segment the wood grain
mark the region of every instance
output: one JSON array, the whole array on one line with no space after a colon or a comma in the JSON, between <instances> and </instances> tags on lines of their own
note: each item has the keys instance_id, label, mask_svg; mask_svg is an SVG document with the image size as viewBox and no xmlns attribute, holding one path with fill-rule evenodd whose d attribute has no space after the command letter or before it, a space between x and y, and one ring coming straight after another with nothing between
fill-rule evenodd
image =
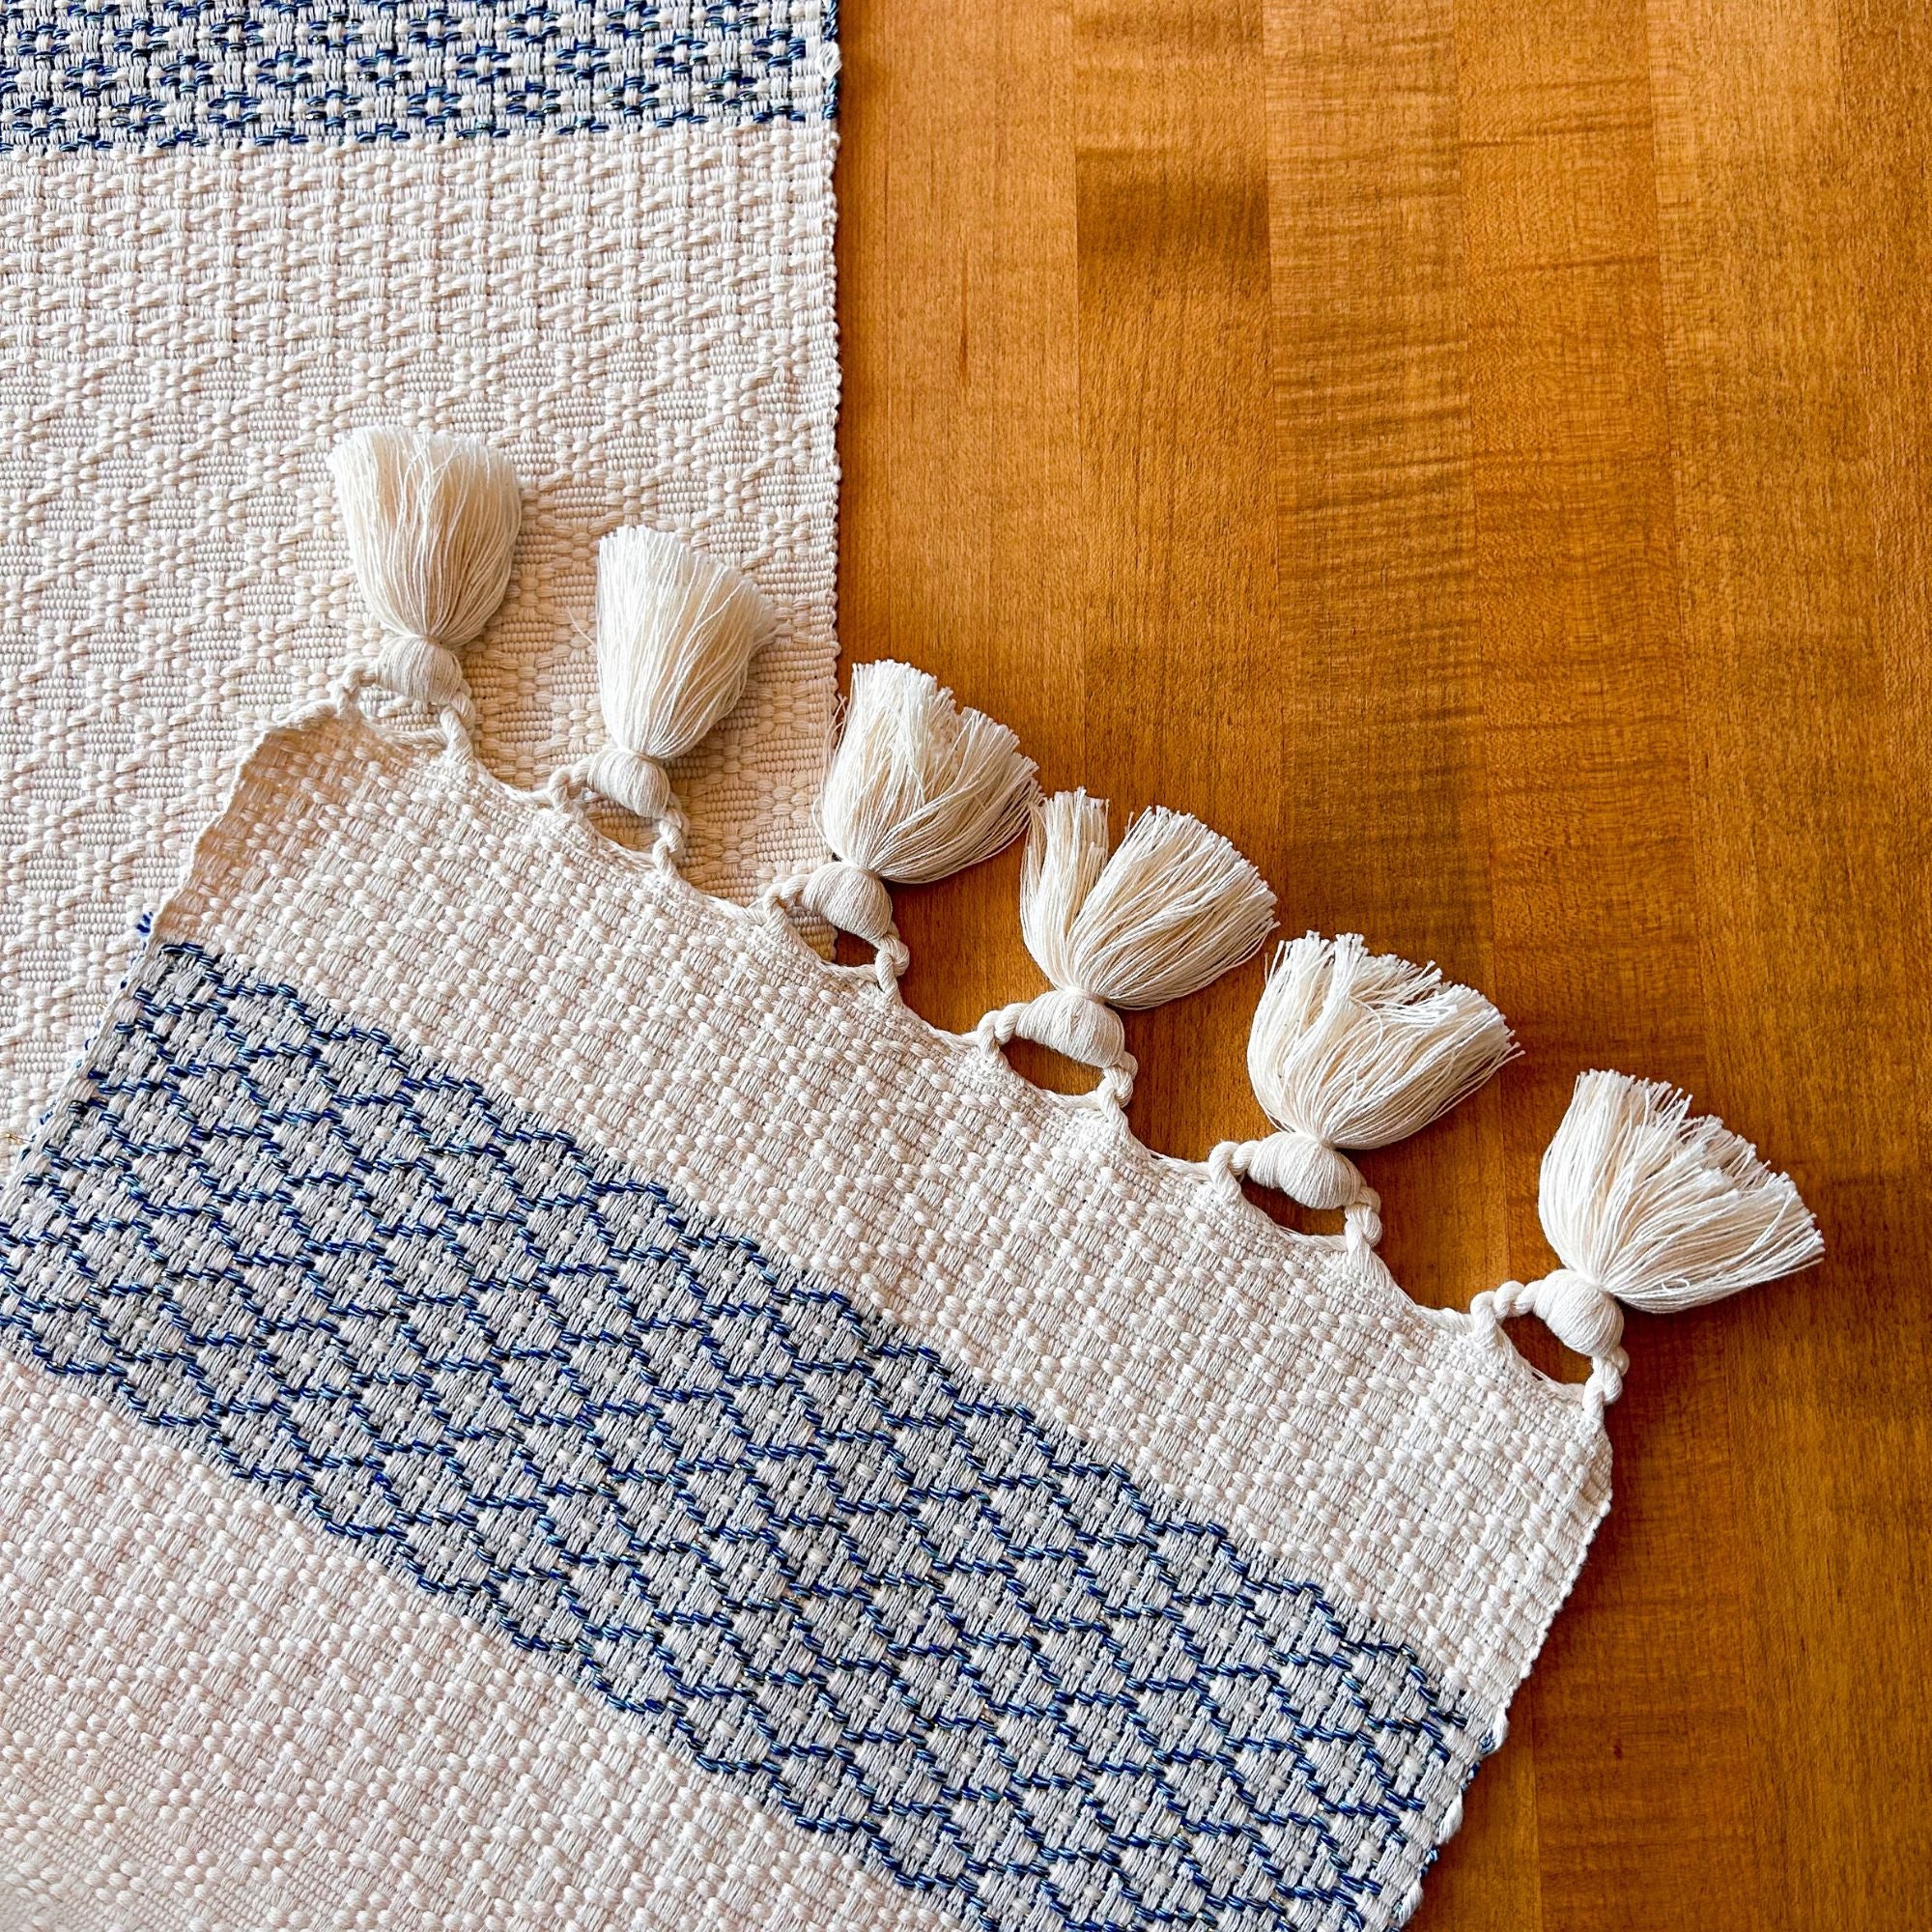
<instances>
[{"instance_id":1,"label":"wood grain","mask_svg":"<svg viewBox=\"0 0 1932 1932\"><path fill-rule=\"evenodd\" d=\"M1527 1057L1447 1122L1365 1163L1384 1197L1391 1265L1420 1299L1443 1304L1548 1265L1534 1213L1536 1161L1578 1067L1603 1063L1680 1081L1795 1172L1828 1232L1823 1269L1688 1318L1632 1321L1630 1392L1612 1413L1619 1501L1415 1923L1426 1928L1732 1932L1932 1925L1931 1298L1925 1280L1931 844L1928 835L1928 492L1932 492L1932 14L1913 0L1088 0L992 10L877 0L847 14L840 266L847 388L841 621L848 657L909 656L1017 726L1052 786L1085 782L1125 813L1157 799L1208 816L1264 866L1290 927L1352 928L1487 987L1517 1024ZM1259 964L1196 999L1131 1020L1138 1132L1180 1155L1261 1126L1241 1061ZM954 1027L1040 983L1019 944L1015 856L901 900L915 1007Z\"/></svg>"}]
</instances>

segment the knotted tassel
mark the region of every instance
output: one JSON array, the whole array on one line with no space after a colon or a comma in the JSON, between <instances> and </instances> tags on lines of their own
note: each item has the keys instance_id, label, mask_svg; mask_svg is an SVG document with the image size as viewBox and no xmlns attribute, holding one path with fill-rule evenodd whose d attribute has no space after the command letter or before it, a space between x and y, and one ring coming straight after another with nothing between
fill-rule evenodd
<instances>
[{"instance_id":1,"label":"knotted tassel","mask_svg":"<svg viewBox=\"0 0 1932 1932\"><path fill-rule=\"evenodd\" d=\"M586 774L592 787L662 828L664 851L675 857L685 824L665 766L693 748L732 710L741 696L751 661L771 638L776 622L772 608L744 573L657 530L635 526L611 530L598 547L597 652L601 707L611 742L594 755Z\"/></svg>"},{"instance_id":2,"label":"knotted tassel","mask_svg":"<svg viewBox=\"0 0 1932 1932\"><path fill-rule=\"evenodd\" d=\"M1035 807L1021 879L1021 925L1027 948L1054 986L1050 992L988 1015L980 1028L980 1038L1002 1045L1018 1036L1101 1070L1102 1092L1122 1104L1130 1094L1135 1068L1117 1009L1149 1009L1197 990L1256 952L1273 924L1274 895L1257 870L1226 838L1187 814L1157 807L1141 814L1109 857L1106 803L1077 791L1057 794Z\"/></svg>"},{"instance_id":3,"label":"knotted tassel","mask_svg":"<svg viewBox=\"0 0 1932 1932\"><path fill-rule=\"evenodd\" d=\"M835 861L775 891L775 897L802 905L878 949L883 972L895 979L907 961L895 930L889 884L928 884L980 862L1009 843L1025 826L1037 793L1036 767L1009 729L974 709L961 707L928 673L891 660L855 667L840 738L820 795L820 823Z\"/></svg>"},{"instance_id":4,"label":"knotted tassel","mask_svg":"<svg viewBox=\"0 0 1932 1932\"><path fill-rule=\"evenodd\" d=\"M1343 1150L1371 1151L1418 1132L1488 1080L1517 1051L1508 1026L1493 1005L1478 992L1394 955L1370 953L1362 937L1349 933L1330 940L1311 932L1280 948L1252 1024L1248 1048L1249 1077L1264 1110L1281 1130L1264 1140L1217 1149L1234 1172L1279 1190L1310 1208L1349 1210L1350 1227L1372 1244L1379 1237L1378 1200Z\"/></svg>"},{"instance_id":5,"label":"knotted tassel","mask_svg":"<svg viewBox=\"0 0 1932 1932\"><path fill-rule=\"evenodd\" d=\"M1823 1253L1822 1236L1791 1179L1766 1166L1752 1147L1711 1117L1690 1117L1688 1096L1664 1083L1638 1081L1613 1071L1589 1071L1579 1076L1568 1110L1542 1161L1539 1210L1545 1234L1563 1265L1538 1282L1508 1285L1477 1299L1474 1310L1496 1319L1535 1313L1561 1342L1596 1364L1591 1380L1605 1402L1615 1400L1628 1361L1620 1346L1624 1307L1663 1314L1702 1305L1812 1264Z\"/></svg>"},{"instance_id":6,"label":"knotted tassel","mask_svg":"<svg viewBox=\"0 0 1932 1932\"><path fill-rule=\"evenodd\" d=\"M337 445L328 458L353 562L363 596L388 635L369 676L388 689L440 710L469 715L469 686L456 653L478 636L503 600L521 520L521 493L507 458L479 440L380 425L357 431Z\"/></svg>"}]
</instances>

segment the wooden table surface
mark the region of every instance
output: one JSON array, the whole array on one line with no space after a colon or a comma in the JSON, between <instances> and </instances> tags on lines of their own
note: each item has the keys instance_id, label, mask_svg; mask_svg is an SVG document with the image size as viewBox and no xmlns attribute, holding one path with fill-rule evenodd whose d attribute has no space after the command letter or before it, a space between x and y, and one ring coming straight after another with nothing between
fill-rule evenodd
<instances>
[{"instance_id":1,"label":"wooden table surface","mask_svg":"<svg viewBox=\"0 0 1932 1932\"><path fill-rule=\"evenodd\" d=\"M1797 1176L1831 1247L1824 1267L1689 1317L1631 1321L1629 1392L1611 1413L1618 1502L1413 1923L1429 1932L1766 1932L1932 1927L1932 1697L1927 1689L1931 1291L1921 1260L1927 1212L1927 500L1932 488L1932 10L1912 0L867 0L846 13L840 306L845 370L842 635L850 657L908 656L1019 729L1048 783L1190 809L1234 837L1278 887L1284 929L1350 929L1484 987L1517 1026L1526 1056L1443 1124L1363 1164L1386 1203L1386 1257L1414 1295L1444 1304L1551 1264L1534 1217L1536 1164L1578 1068L1602 1064L1679 1082ZM1264 1128L1242 1066L1259 961L1201 996L1128 1023L1145 1073L1131 1115L1152 1146L1188 1156ZM1019 947L1015 855L900 902L914 1007L951 1026L1042 983Z\"/></svg>"}]
</instances>

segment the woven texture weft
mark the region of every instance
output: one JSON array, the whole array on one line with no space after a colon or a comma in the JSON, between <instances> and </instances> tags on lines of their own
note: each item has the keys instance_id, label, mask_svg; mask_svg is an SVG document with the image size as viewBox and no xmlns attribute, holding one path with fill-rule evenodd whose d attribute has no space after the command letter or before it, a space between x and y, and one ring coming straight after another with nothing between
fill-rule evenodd
<instances>
[{"instance_id":1,"label":"woven texture weft","mask_svg":"<svg viewBox=\"0 0 1932 1932\"><path fill-rule=\"evenodd\" d=\"M487 760L520 782L590 747L595 701L584 653L597 536L624 521L673 528L752 572L787 619L731 722L678 775L696 828L692 876L741 896L817 853L810 816L833 705L837 371L832 273L833 44L815 6L611 8L416 4L206 7L11 7L0 78L0 1140L25 1130L125 964L135 917L160 899L243 748L265 722L321 689L348 633L365 635L318 449L376 419L487 435L513 457L526 487L525 530L510 600L469 666Z\"/></svg>"},{"instance_id":2,"label":"woven texture weft","mask_svg":"<svg viewBox=\"0 0 1932 1932\"><path fill-rule=\"evenodd\" d=\"M510 793L461 744L363 721L351 706L270 734L0 1208L0 1343L53 1397L16 1385L0 1448L0 1499L18 1532L4 1612L19 1635L0 1766L0 1849L44 1924L224 1928L371 1924L796 1926L821 1932L965 1923L1003 1932L1208 1925L1375 1932L1400 1923L1608 1501L1601 1402L1540 1378L1487 1325L1408 1303L1371 1250L1286 1234L1208 1168L1155 1159L1118 1113L1031 1087L986 1040L935 1033L866 971L824 963L771 906L739 911L601 836L568 795Z\"/></svg>"}]
</instances>

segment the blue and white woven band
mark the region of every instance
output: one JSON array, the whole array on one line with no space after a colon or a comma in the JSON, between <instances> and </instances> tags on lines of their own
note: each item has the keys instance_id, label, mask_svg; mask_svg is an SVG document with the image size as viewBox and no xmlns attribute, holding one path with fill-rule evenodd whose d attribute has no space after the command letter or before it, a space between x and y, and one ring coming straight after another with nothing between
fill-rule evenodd
<instances>
[{"instance_id":1,"label":"blue and white woven band","mask_svg":"<svg viewBox=\"0 0 1932 1932\"><path fill-rule=\"evenodd\" d=\"M0 1467L38 1538L9 1613L54 1673L14 1694L14 1763L67 1779L112 1761L68 1629L156 1651L148 1681L199 1685L210 1651L258 1675L274 1710L234 1747L311 1847L352 1830L366 1763L395 1757L449 1792L399 1836L381 1824L382 1871L444 1910L490 1869L501 1923L533 1914L554 1874L542 1785L517 1783L531 1711L649 1795L610 1827L596 1889L562 1921L584 1927L779 1912L809 1932L960 1923L1006 1932L1174 1925L1375 1932L1401 1923L1608 1499L1599 1410L1402 1295L1371 1255L1286 1234L1205 1169L1151 1156L1114 1116L1042 1092L991 1048L933 1031L865 972L826 964L770 908L739 911L603 838L564 791L519 794L465 747L327 713L271 734L171 905L3 1207L0 1334L62 1396L50 1443L0 1431ZM204 1777L206 1732L149 1722L161 1774ZM82 1833L35 1828L108 1887L128 1832L109 1834L96 1866ZM156 1606L184 1551L210 1577L185 1624ZM418 1632L392 1664L358 1609L356 1570L396 1628ZM231 1830L276 1844L268 1797L224 1796ZM190 1885L171 1840L132 1868L154 1893ZM104 1537L123 1554L76 1575L41 1551ZM483 1743L425 1727L437 1704L475 1712ZM274 1617L360 1662L270 1645ZM365 1712L358 1678L414 1687Z\"/></svg>"},{"instance_id":2,"label":"blue and white woven band","mask_svg":"<svg viewBox=\"0 0 1932 1932\"><path fill-rule=\"evenodd\" d=\"M752 0L726 5L660 0L14 0L0 22L0 149L291 145L559 132L829 120L836 100L836 20L821 0Z\"/></svg>"}]
</instances>

